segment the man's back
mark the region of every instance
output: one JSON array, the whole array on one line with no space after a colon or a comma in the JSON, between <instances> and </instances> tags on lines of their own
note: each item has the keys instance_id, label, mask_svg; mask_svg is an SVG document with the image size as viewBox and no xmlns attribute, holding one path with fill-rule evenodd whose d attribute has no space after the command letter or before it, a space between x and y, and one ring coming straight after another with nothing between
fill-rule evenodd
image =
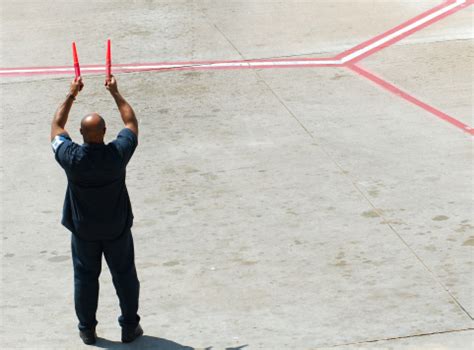
<instances>
[{"instance_id":1,"label":"man's back","mask_svg":"<svg viewBox=\"0 0 474 350\"><path fill-rule=\"evenodd\" d=\"M88 240L114 239L133 225L133 215L130 201L125 182L126 172L126 167L137 145L137 137L130 129L124 128L118 135L117 139L108 144L87 144L79 145L75 143L66 135L60 135L55 151L56 159L66 172L68 183L64 205L62 224L81 238Z\"/></svg>"}]
</instances>

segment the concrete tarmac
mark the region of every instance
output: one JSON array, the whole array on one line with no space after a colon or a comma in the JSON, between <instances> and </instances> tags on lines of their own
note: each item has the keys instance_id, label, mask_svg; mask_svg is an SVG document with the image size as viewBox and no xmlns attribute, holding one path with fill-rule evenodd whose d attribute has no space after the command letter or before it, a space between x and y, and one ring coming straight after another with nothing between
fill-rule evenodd
<instances>
[{"instance_id":1,"label":"concrete tarmac","mask_svg":"<svg viewBox=\"0 0 474 350\"><path fill-rule=\"evenodd\" d=\"M344 67L298 68L289 69L164 71L117 74L119 89L134 108L140 123L139 146L127 170L127 181L135 216L134 233L137 269L141 283L140 313L145 336L128 346L120 343L118 302L105 261L100 281L98 347L108 349L404 349L472 349L474 334L472 135ZM308 57L332 57L442 3L435 1L140 1L125 2L1 1L1 68L71 65L70 43L76 40L81 64L101 64L104 60L106 38L112 38L113 63ZM34 76L0 77L1 101L0 201L1 205L1 349L88 349L79 339L74 309L70 233L59 224L67 179L54 159L49 141L50 123L55 110L67 93L72 76ZM467 125L473 125L473 37L471 5L356 63L362 67ZM107 143L123 128L112 98L104 88L102 75L85 75L85 86L73 107L66 127L74 140L82 144L78 126L83 115L96 110L107 120Z\"/></svg>"}]
</instances>

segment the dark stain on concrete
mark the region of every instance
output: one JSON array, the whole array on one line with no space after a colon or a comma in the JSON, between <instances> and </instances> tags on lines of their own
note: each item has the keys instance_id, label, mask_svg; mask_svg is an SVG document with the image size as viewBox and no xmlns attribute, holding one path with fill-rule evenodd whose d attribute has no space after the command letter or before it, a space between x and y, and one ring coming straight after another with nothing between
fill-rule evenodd
<instances>
[{"instance_id":1,"label":"dark stain on concrete","mask_svg":"<svg viewBox=\"0 0 474 350\"><path fill-rule=\"evenodd\" d=\"M444 215L440 215L433 217L432 220L435 221L444 221L449 219L449 217Z\"/></svg>"},{"instance_id":2,"label":"dark stain on concrete","mask_svg":"<svg viewBox=\"0 0 474 350\"><path fill-rule=\"evenodd\" d=\"M366 211L361 214L361 216L368 218L373 218L380 217L380 215L374 210L368 210L370 211Z\"/></svg>"},{"instance_id":3,"label":"dark stain on concrete","mask_svg":"<svg viewBox=\"0 0 474 350\"><path fill-rule=\"evenodd\" d=\"M55 262L60 262L65 261L70 259L70 257L69 256L59 255L60 256L56 256L48 259L48 261Z\"/></svg>"},{"instance_id":4,"label":"dark stain on concrete","mask_svg":"<svg viewBox=\"0 0 474 350\"><path fill-rule=\"evenodd\" d=\"M368 193L371 197L377 197L379 193L380 192L376 189L371 189L373 190L369 190Z\"/></svg>"},{"instance_id":5,"label":"dark stain on concrete","mask_svg":"<svg viewBox=\"0 0 474 350\"><path fill-rule=\"evenodd\" d=\"M467 240L461 245L466 246L474 246L474 238L471 238Z\"/></svg>"},{"instance_id":6,"label":"dark stain on concrete","mask_svg":"<svg viewBox=\"0 0 474 350\"><path fill-rule=\"evenodd\" d=\"M473 226L469 224L462 223L455 231L456 232L461 233L474 229L474 226Z\"/></svg>"},{"instance_id":7,"label":"dark stain on concrete","mask_svg":"<svg viewBox=\"0 0 474 350\"><path fill-rule=\"evenodd\" d=\"M241 263L243 265L253 265L258 263L258 261L252 261L242 260Z\"/></svg>"}]
</instances>

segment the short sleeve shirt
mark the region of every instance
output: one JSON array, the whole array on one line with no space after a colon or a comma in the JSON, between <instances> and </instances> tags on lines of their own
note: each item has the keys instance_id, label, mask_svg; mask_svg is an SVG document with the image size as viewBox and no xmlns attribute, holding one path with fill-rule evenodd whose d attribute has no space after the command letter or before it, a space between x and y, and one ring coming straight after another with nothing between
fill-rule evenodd
<instances>
[{"instance_id":1,"label":"short sleeve shirt","mask_svg":"<svg viewBox=\"0 0 474 350\"><path fill-rule=\"evenodd\" d=\"M116 139L108 144L86 144L80 145L73 142L67 134L57 135L52 142L52 147L57 161L65 171L68 181L63 209L62 224L73 233L86 240L99 240L116 238L133 225L133 215L131 203L125 182L126 174L126 167L136 149L138 142L136 134L127 128L123 128L119 133Z\"/></svg>"}]
</instances>

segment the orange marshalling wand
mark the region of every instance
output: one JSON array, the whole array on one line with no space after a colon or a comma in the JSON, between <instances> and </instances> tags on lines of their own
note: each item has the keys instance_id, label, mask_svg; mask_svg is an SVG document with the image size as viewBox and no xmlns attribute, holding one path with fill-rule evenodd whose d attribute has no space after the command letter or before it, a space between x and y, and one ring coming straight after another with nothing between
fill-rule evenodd
<instances>
[{"instance_id":1,"label":"orange marshalling wand","mask_svg":"<svg viewBox=\"0 0 474 350\"><path fill-rule=\"evenodd\" d=\"M72 44L73 56L73 60L75 72L75 78L76 80L80 77L81 73L80 74L80 69L77 52L76 45L74 41Z\"/></svg>"},{"instance_id":2,"label":"orange marshalling wand","mask_svg":"<svg viewBox=\"0 0 474 350\"><path fill-rule=\"evenodd\" d=\"M111 42L109 38L107 41L106 61L106 80L110 80L111 76Z\"/></svg>"}]
</instances>

